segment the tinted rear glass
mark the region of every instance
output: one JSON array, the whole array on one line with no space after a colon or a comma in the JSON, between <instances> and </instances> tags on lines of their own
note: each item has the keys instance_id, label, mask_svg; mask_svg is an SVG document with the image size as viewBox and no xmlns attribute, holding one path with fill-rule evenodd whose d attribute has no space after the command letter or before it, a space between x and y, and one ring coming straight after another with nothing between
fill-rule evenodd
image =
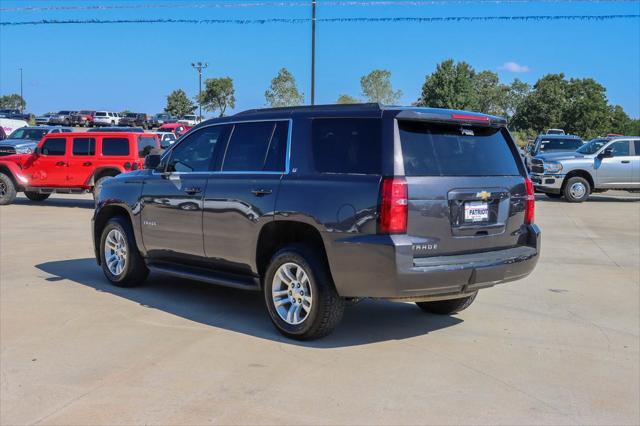
<instances>
[{"instance_id":1,"label":"tinted rear glass","mask_svg":"<svg viewBox=\"0 0 640 426\"><path fill-rule=\"evenodd\" d=\"M152 149L157 148L157 143L155 137L148 137L142 136L138 138L138 156L142 158L149 154Z\"/></svg>"},{"instance_id":2,"label":"tinted rear glass","mask_svg":"<svg viewBox=\"0 0 640 426\"><path fill-rule=\"evenodd\" d=\"M50 138L45 141L42 147L42 151L43 155L50 156L64 156L66 148L66 138Z\"/></svg>"},{"instance_id":3,"label":"tinted rear glass","mask_svg":"<svg viewBox=\"0 0 640 426\"><path fill-rule=\"evenodd\" d=\"M272 122L251 122L247 123L240 123L235 125L225 153L222 171L263 171L269 148L270 141L276 127L276 123Z\"/></svg>"},{"instance_id":4,"label":"tinted rear glass","mask_svg":"<svg viewBox=\"0 0 640 426\"><path fill-rule=\"evenodd\" d=\"M540 148L538 149L542 152L555 151L575 151L583 145L582 141L579 139L565 139L556 138L552 139L542 139L540 143Z\"/></svg>"},{"instance_id":5,"label":"tinted rear glass","mask_svg":"<svg viewBox=\"0 0 640 426\"><path fill-rule=\"evenodd\" d=\"M129 156L129 140L126 138L104 138L102 142L102 154L106 156Z\"/></svg>"},{"instance_id":6,"label":"tinted rear glass","mask_svg":"<svg viewBox=\"0 0 640 426\"><path fill-rule=\"evenodd\" d=\"M74 138L72 146L72 152L74 156L90 156L95 155L95 138Z\"/></svg>"},{"instance_id":7,"label":"tinted rear glass","mask_svg":"<svg viewBox=\"0 0 640 426\"><path fill-rule=\"evenodd\" d=\"M521 175L514 156L505 137L500 129L479 127L461 129L459 126L449 126L411 122L399 122L400 134L406 176L488 176Z\"/></svg>"},{"instance_id":8,"label":"tinted rear glass","mask_svg":"<svg viewBox=\"0 0 640 426\"><path fill-rule=\"evenodd\" d=\"M634 143L635 152L635 156L640 156L640 140L635 140Z\"/></svg>"},{"instance_id":9,"label":"tinted rear glass","mask_svg":"<svg viewBox=\"0 0 640 426\"><path fill-rule=\"evenodd\" d=\"M381 125L379 119L353 118L342 118L338 119L314 119L312 127L312 147L316 172L321 173L372 174L381 174L382 164Z\"/></svg>"}]
</instances>

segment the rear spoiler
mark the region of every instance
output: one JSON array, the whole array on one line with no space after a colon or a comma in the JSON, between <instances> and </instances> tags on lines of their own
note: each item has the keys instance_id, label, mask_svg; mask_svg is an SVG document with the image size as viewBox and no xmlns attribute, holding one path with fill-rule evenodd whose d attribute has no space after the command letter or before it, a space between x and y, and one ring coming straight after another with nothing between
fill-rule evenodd
<instances>
[{"instance_id":1,"label":"rear spoiler","mask_svg":"<svg viewBox=\"0 0 640 426\"><path fill-rule=\"evenodd\" d=\"M404 110L396 115L396 119L412 121L423 121L446 124L456 124L472 126L495 127L506 127L507 123L505 118L492 116L481 114L461 112L441 113L423 112L412 110Z\"/></svg>"}]
</instances>

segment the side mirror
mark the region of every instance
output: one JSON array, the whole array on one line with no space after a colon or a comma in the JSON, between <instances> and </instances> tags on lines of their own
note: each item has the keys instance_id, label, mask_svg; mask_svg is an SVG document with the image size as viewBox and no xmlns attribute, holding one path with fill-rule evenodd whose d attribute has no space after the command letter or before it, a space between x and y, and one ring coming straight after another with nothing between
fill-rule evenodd
<instances>
[{"instance_id":1,"label":"side mirror","mask_svg":"<svg viewBox=\"0 0 640 426\"><path fill-rule=\"evenodd\" d=\"M145 157L144 164L144 168L153 170L157 169L161 162L162 155L158 154L150 154Z\"/></svg>"},{"instance_id":2,"label":"side mirror","mask_svg":"<svg viewBox=\"0 0 640 426\"><path fill-rule=\"evenodd\" d=\"M607 148L601 152L598 156L600 158L611 158L614 156L613 153L613 148Z\"/></svg>"}]
</instances>

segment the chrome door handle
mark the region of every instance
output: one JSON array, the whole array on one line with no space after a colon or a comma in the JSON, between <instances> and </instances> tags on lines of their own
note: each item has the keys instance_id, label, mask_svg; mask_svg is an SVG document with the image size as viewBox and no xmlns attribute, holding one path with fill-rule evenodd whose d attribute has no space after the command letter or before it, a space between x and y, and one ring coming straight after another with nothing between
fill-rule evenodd
<instances>
[{"instance_id":1,"label":"chrome door handle","mask_svg":"<svg viewBox=\"0 0 640 426\"><path fill-rule=\"evenodd\" d=\"M624 160L620 162L623 164L628 164L631 162L628 160Z\"/></svg>"},{"instance_id":2,"label":"chrome door handle","mask_svg":"<svg viewBox=\"0 0 640 426\"><path fill-rule=\"evenodd\" d=\"M256 196L259 197L260 197L271 194L273 190L269 189L253 189L255 190L251 190L251 193Z\"/></svg>"},{"instance_id":3,"label":"chrome door handle","mask_svg":"<svg viewBox=\"0 0 640 426\"><path fill-rule=\"evenodd\" d=\"M189 187L191 188L187 188L184 190L187 194L191 195L194 195L202 192L201 188L197 187Z\"/></svg>"}]
</instances>

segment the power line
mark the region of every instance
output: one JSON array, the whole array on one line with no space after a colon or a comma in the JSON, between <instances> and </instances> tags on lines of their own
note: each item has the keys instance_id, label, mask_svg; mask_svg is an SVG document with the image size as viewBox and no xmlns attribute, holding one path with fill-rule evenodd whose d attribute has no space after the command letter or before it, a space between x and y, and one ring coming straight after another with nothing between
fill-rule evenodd
<instances>
[{"instance_id":1,"label":"power line","mask_svg":"<svg viewBox=\"0 0 640 426\"><path fill-rule=\"evenodd\" d=\"M602 21L626 19L640 19L640 14L611 14L609 15L535 15L513 16L458 16L436 17L347 17L339 18L317 18L315 22L332 23L385 23L402 22L425 23L443 22L502 21ZM311 18L276 18L254 19L180 19L160 18L158 19L76 19L58 20L8 21L0 22L0 26L52 25L108 24L224 24L247 25L282 24L301 24L311 22Z\"/></svg>"},{"instance_id":2,"label":"power line","mask_svg":"<svg viewBox=\"0 0 640 426\"><path fill-rule=\"evenodd\" d=\"M133 3L116 5L101 4L91 5L45 6L29 6L5 8L0 8L1 12L30 12L53 11L86 10L98 11L105 10L134 9L204 9L249 8L272 7L305 7L309 5L308 1L272 1L236 2L223 1L219 2L195 3L147 3L137 4ZM328 0L322 2L322 7L367 6L419 6L442 5L479 4L520 4L543 3L636 3L638 0L417 0L411 1L399 0L395 1L383 0L370 0L334 1Z\"/></svg>"}]
</instances>

